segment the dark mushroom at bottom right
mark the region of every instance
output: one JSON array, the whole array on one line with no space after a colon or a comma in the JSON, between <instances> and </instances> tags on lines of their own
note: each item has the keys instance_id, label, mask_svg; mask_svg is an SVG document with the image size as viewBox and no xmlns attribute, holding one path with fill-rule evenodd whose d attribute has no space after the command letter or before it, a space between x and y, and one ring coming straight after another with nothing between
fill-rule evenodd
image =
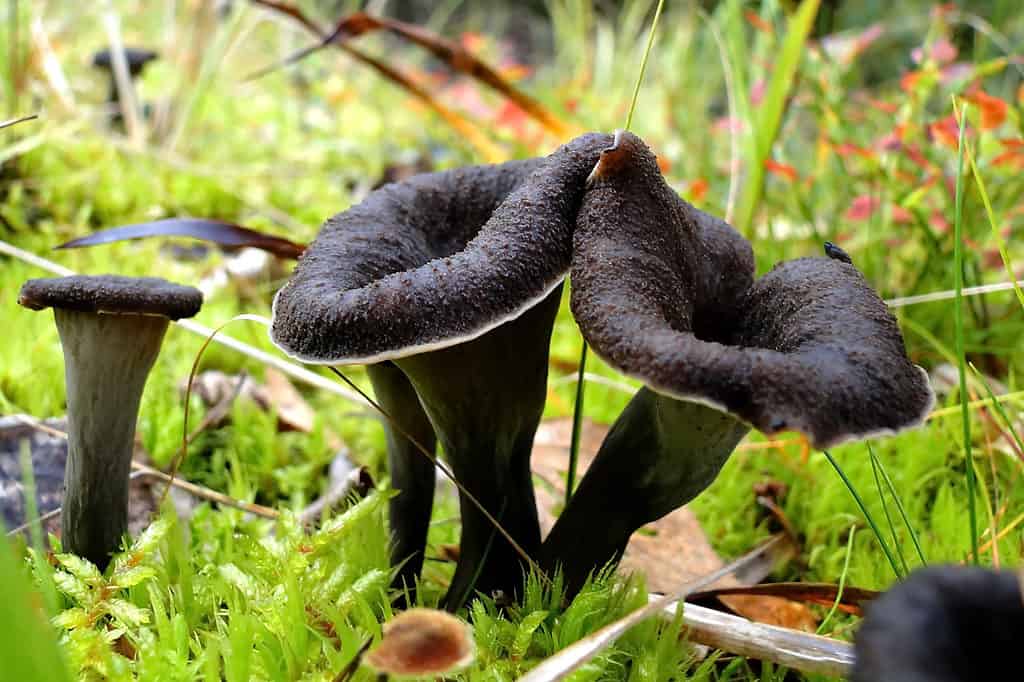
<instances>
[{"instance_id":1,"label":"dark mushroom at bottom right","mask_svg":"<svg viewBox=\"0 0 1024 682\"><path fill-rule=\"evenodd\" d=\"M570 592L579 588L592 570L619 558L633 532L688 502L712 482L740 440L752 427L768 434L791 429L805 434L816 448L920 425L935 400L924 371L909 360L896 319L852 263L834 256L786 261L755 281L752 246L729 225L688 205L665 183L652 152L637 136L619 131L590 174L574 232L571 310L593 352L619 371L645 383L613 425L592 464L543 545L539 564L549 571L560 565Z\"/></svg>"},{"instance_id":2,"label":"dark mushroom at bottom right","mask_svg":"<svg viewBox=\"0 0 1024 682\"><path fill-rule=\"evenodd\" d=\"M1012 680L1021 678L1016 648L1024 644L1024 601L1022 597L1020 576L1013 572L962 566L936 566L918 570L868 605L855 639L855 662L851 682L967 682L971 680Z\"/></svg>"}]
</instances>

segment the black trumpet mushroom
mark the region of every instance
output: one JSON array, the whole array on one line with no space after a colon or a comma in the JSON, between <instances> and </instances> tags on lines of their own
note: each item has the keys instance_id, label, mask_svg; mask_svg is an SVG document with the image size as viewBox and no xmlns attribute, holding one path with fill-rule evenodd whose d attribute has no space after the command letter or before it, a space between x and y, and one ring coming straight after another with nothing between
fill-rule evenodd
<instances>
[{"instance_id":1,"label":"black trumpet mushroom","mask_svg":"<svg viewBox=\"0 0 1024 682\"><path fill-rule=\"evenodd\" d=\"M114 51L110 48L105 48L93 54L92 65L106 72L109 79L109 89L107 101L110 106L118 102L118 89L114 69ZM137 47L124 47L123 53L128 70L129 77L133 79L142 74L148 64L158 58L158 54L153 50ZM116 119L120 114L115 112L113 115Z\"/></svg>"},{"instance_id":2,"label":"black trumpet mushroom","mask_svg":"<svg viewBox=\"0 0 1024 682\"><path fill-rule=\"evenodd\" d=\"M564 279L572 260L572 234L587 175L611 140L609 135L589 134L571 141L546 158L426 174L379 188L358 205L330 219L302 257L291 279L275 296L271 338L285 353L304 362L333 365L368 364L376 391L394 414L389 455L394 481L406 484L390 508L397 561L424 551L431 490L411 480L430 474L415 446L403 440L405 434L427 438L423 418L428 419L459 482L497 519L526 554L535 554L541 541L529 463L533 438L543 410L550 337ZM522 581L522 557L464 494L460 500L462 522L460 559L446 599L447 608L457 608L474 591L515 591Z\"/></svg>"},{"instance_id":3,"label":"black trumpet mushroom","mask_svg":"<svg viewBox=\"0 0 1024 682\"><path fill-rule=\"evenodd\" d=\"M616 421L577 490L544 543L539 564L550 570L561 564L570 590L580 587L590 571L620 556L633 532L691 500L712 482L739 441L753 427L767 434L790 429L803 432L817 449L869 435L893 432L920 424L934 400L924 371L908 360L897 322L857 269L841 258L805 258L782 263L755 281L752 248L731 226L686 204L664 181L653 154L637 136L619 131L594 168L578 215L574 237L571 308L583 335L595 353L618 370L645 383Z\"/></svg>"},{"instance_id":4,"label":"black trumpet mushroom","mask_svg":"<svg viewBox=\"0 0 1024 682\"><path fill-rule=\"evenodd\" d=\"M194 316L203 304L201 291L155 278L77 275L68 277L28 280L21 289L18 303L34 311L52 307L64 354L68 418L68 453L61 523L62 542L65 550L86 558L103 570L127 529L129 478L138 410L147 375L157 358L169 321Z\"/></svg>"},{"instance_id":5,"label":"black trumpet mushroom","mask_svg":"<svg viewBox=\"0 0 1024 682\"><path fill-rule=\"evenodd\" d=\"M855 661L851 682L967 682L971 680L1002 680L1019 679L1020 671L1014 653L1024 642L1024 601L1021 590L1021 577L1013 572L961 566L935 566L917 570L867 606L866 614L855 637Z\"/></svg>"}]
</instances>

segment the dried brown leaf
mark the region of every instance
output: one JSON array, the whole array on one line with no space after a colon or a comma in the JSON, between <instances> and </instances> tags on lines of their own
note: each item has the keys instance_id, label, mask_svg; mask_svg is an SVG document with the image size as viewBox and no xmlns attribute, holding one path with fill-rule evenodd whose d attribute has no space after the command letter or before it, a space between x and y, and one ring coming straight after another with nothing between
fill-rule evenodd
<instances>
[{"instance_id":1,"label":"dried brown leaf","mask_svg":"<svg viewBox=\"0 0 1024 682\"><path fill-rule=\"evenodd\" d=\"M163 236L188 237L231 247L251 247L263 250L282 258L297 259L305 249L304 245L238 225L218 220L187 218L175 218L115 227L95 232L87 236L69 241L54 248L62 249L87 247L127 240Z\"/></svg>"},{"instance_id":2,"label":"dried brown leaf","mask_svg":"<svg viewBox=\"0 0 1024 682\"><path fill-rule=\"evenodd\" d=\"M573 136L579 132L560 120L539 102L514 86L501 76L498 71L471 53L458 43L447 39L422 27L388 18L357 12L342 19L337 25L329 40L343 40L379 30L386 30L422 47L454 71L469 76L493 89L512 101L552 133L562 139Z\"/></svg>"},{"instance_id":3,"label":"dried brown leaf","mask_svg":"<svg viewBox=\"0 0 1024 682\"><path fill-rule=\"evenodd\" d=\"M486 135L479 125L437 101L431 94L408 77L382 60L371 56L342 41L335 40L336 32L326 32L294 5L273 0L251 0L256 4L288 16L319 38L319 43L289 56L283 60L252 75L250 79L266 74L284 65L294 63L311 54L330 45L343 51L358 61L376 70L379 74L401 87L432 110L476 148L486 162L495 163L507 160L507 154Z\"/></svg>"},{"instance_id":4,"label":"dried brown leaf","mask_svg":"<svg viewBox=\"0 0 1024 682\"><path fill-rule=\"evenodd\" d=\"M268 367L264 370L265 388L264 394L272 407L277 411L280 430L286 430L308 432L312 431L315 419L315 412L309 405L286 377L278 371Z\"/></svg>"}]
</instances>

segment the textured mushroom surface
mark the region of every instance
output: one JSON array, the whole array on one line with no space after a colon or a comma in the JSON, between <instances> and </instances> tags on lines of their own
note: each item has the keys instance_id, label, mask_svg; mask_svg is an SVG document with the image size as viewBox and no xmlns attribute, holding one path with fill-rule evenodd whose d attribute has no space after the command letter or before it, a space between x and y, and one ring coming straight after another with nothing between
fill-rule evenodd
<instances>
[{"instance_id":1,"label":"textured mushroom surface","mask_svg":"<svg viewBox=\"0 0 1024 682\"><path fill-rule=\"evenodd\" d=\"M275 297L272 340L289 355L309 363L358 364L404 357L468 341L516 317L551 293L563 279L571 263L572 233L584 179L612 137L590 133L573 140L545 158L420 175L373 191L363 202L330 219L302 257L292 277Z\"/></svg>"},{"instance_id":2,"label":"textured mushroom surface","mask_svg":"<svg viewBox=\"0 0 1024 682\"><path fill-rule=\"evenodd\" d=\"M22 286L18 300L20 305L35 310L41 310L49 307L88 313L137 314L164 316L173 320L195 316L202 304L202 292L192 287L175 284L159 278L141 278L112 275L75 275L66 277L34 279L28 281Z\"/></svg>"},{"instance_id":3,"label":"textured mushroom surface","mask_svg":"<svg viewBox=\"0 0 1024 682\"><path fill-rule=\"evenodd\" d=\"M793 429L805 433L819 449L849 439L919 425L934 401L925 373L906 358L902 337L893 315L852 264L830 258L808 258L783 263L752 284L753 261L749 245L731 228L685 203L665 184L652 153L637 137L624 132L601 158L582 203L574 238L572 310L582 332L594 351L616 368L666 395L706 404L731 413L767 433Z\"/></svg>"},{"instance_id":4,"label":"textured mushroom surface","mask_svg":"<svg viewBox=\"0 0 1024 682\"><path fill-rule=\"evenodd\" d=\"M967 682L971 680L1007 680L1020 678L1019 664L1014 655L1024 643L1024 604L1019 576L1010 571L996 571L966 566L938 566L918 570L869 605L855 639L855 663L851 682Z\"/></svg>"}]
</instances>

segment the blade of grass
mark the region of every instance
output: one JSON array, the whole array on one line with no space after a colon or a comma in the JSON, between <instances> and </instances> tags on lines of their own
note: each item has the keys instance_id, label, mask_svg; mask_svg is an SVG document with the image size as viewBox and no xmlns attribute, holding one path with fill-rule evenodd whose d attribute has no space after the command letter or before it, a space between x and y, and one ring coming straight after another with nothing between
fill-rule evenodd
<instances>
[{"instance_id":1,"label":"blade of grass","mask_svg":"<svg viewBox=\"0 0 1024 682\"><path fill-rule=\"evenodd\" d=\"M587 342L583 338L578 371L571 438L565 500L567 505L572 495L577 469L585 393L585 371L588 348ZM629 130L631 125L648 61L653 45L657 27L664 5L664 0L659 0L651 25L646 46L640 66L625 124L624 129Z\"/></svg>"},{"instance_id":2,"label":"blade of grass","mask_svg":"<svg viewBox=\"0 0 1024 682\"><path fill-rule=\"evenodd\" d=\"M30 523L29 532L33 549L33 559L40 584L46 613L52 617L58 613L59 605L59 600L56 588L52 576L52 570L46 561L46 551L43 540L42 523L35 523L39 516L36 494L36 487L29 439L23 439L20 445L19 451L25 509L25 521Z\"/></svg>"},{"instance_id":3,"label":"blade of grass","mask_svg":"<svg viewBox=\"0 0 1024 682\"><path fill-rule=\"evenodd\" d=\"M44 680L57 682L71 679L64 657L52 627L40 615L39 610L32 606L33 591L8 542L0 542L0 658L3 662L3 678L14 680Z\"/></svg>"},{"instance_id":4,"label":"blade of grass","mask_svg":"<svg viewBox=\"0 0 1024 682\"><path fill-rule=\"evenodd\" d=\"M854 537L856 531L856 527L851 527L848 536L843 569L840 576L839 585L835 599L829 611L819 625L815 633L821 635L825 631L825 627L837 611L840 604L842 602L846 579L848 575Z\"/></svg>"},{"instance_id":5,"label":"blade of grass","mask_svg":"<svg viewBox=\"0 0 1024 682\"><path fill-rule=\"evenodd\" d=\"M1018 433L1013 423L998 400L985 376L972 364L970 364L971 369L973 370L976 376L985 389L991 403L998 415L1003 421L1012 437L1020 449L1024 452L1024 443Z\"/></svg>"},{"instance_id":6,"label":"blade of grass","mask_svg":"<svg viewBox=\"0 0 1024 682\"><path fill-rule=\"evenodd\" d=\"M897 578L902 578L902 574L894 556L879 528L860 495L838 463L827 450L822 450L825 456L851 494L873 532L893 570Z\"/></svg>"},{"instance_id":7,"label":"blade of grass","mask_svg":"<svg viewBox=\"0 0 1024 682\"><path fill-rule=\"evenodd\" d=\"M983 203L992 234L996 242L1005 270L1008 274L1019 303L1024 307L1024 293L1016 280L1015 274L1005 241L1000 233L986 186L978 169L974 156L969 149L965 151L978 191Z\"/></svg>"},{"instance_id":8,"label":"blade of grass","mask_svg":"<svg viewBox=\"0 0 1024 682\"><path fill-rule=\"evenodd\" d=\"M889 528L895 550L900 562L904 575L909 574L909 568L902 548L902 544L899 540L888 505L879 472L877 459L870 456L870 462L875 483L885 518Z\"/></svg>"},{"instance_id":9,"label":"blade of grass","mask_svg":"<svg viewBox=\"0 0 1024 682\"><path fill-rule=\"evenodd\" d=\"M869 455L873 462L877 464L878 470L881 474L893 498L914 545L917 553L922 565L927 565L927 561L923 552L918 536L911 523L901 499L897 492L893 483L880 459L876 455L869 441L867 444Z\"/></svg>"},{"instance_id":10,"label":"blade of grass","mask_svg":"<svg viewBox=\"0 0 1024 682\"><path fill-rule=\"evenodd\" d=\"M788 22L786 34L766 89L764 98L755 115L752 108L746 107L749 118L746 134L752 139L747 146L746 177L736 216L736 228L744 235L750 234L754 217L763 195L765 179L765 162L771 154L771 150L778 135L789 95L796 81L797 71L820 4L820 0L803 0L796 12ZM740 92L740 100L749 97L745 92Z\"/></svg>"},{"instance_id":11,"label":"blade of grass","mask_svg":"<svg viewBox=\"0 0 1024 682\"><path fill-rule=\"evenodd\" d=\"M954 112L959 114L958 152L957 174L955 191L954 248L955 301L954 306L955 344L957 361L964 445L971 551L974 564L979 562L977 529L976 492L976 484L971 443L970 417L967 405L968 400L963 307L963 219L965 136L968 106L965 102L958 113L955 98L953 102Z\"/></svg>"}]
</instances>

